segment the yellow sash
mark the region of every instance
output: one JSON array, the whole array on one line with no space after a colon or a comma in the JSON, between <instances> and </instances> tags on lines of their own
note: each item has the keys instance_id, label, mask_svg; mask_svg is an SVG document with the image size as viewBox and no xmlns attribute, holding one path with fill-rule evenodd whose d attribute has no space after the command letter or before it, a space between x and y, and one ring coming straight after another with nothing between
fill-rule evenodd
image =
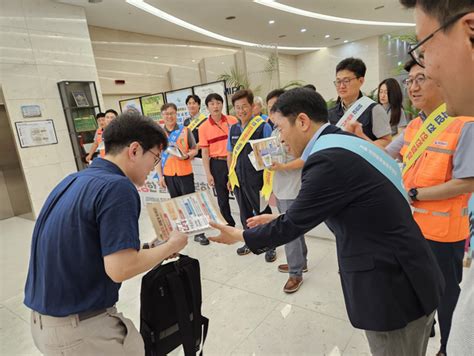
<instances>
[{"instance_id":1,"label":"yellow sash","mask_svg":"<svg viewBox=\"0 0 474 356\"><path fill-rule=\"evenodd\" d=\"M265 168L263 177L264 183L261 191L260 194L268 201L272 192L273 188L273 184L274 174L276 172L266 169Z\"/></svg>"},{"instance_id":2,"label":"yellow sash","mask_svg":"<svg viewBox=\"0 0 474 356\"><path fill-rule=\"evenodd\" d=\"M260 126L266 122L259 116L255 116L247 125L242 133L233 149L232 156L232 160L228 175L232 190L236 187L234 186L240 187L237 175L235 169L237 162L238 157L242 150L248 142L251 137L256 130Z\"/></svg>"},{"instance_id":3,"label":"yellow sash","mask_svg":"<svg viewBox=\"0 0 474 356\"><path fill-rule=\"evenodd\" d=\"M404 166L402 172L403 176L412 166L430 144L451 124L454 119L453 117L449 117L446 113L446 104L443 104L433 111L423 123L410 144L403 158L403 162Z\"/></svg>"},{"instance_id":4,"label":"yellow sash","mask_svg":"<svg viewBox=\"0 0 474 356\"><path fill-rule=\"evenodd\" d=\"M192 131L198 126L208 117L201 113L199 116L195 117L192 119L187 127Z\"/></svg>"}]
</instances>

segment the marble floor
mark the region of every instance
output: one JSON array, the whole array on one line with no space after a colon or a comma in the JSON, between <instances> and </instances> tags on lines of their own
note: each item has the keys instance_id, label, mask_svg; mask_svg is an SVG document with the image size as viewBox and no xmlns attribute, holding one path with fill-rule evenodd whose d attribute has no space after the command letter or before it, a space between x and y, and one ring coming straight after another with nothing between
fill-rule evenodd
<instances>
[{"instance_id":1,"label":"marble floor","mask_svg":"<svg viewBox=\"0 0 474 356\"><path fill-rule=\"evenodd\" d=\"M288 295L281 291L288 275L277 272L277 264L286 262L283 248L278 248L278 260L273 263L266 263L263 255L238 256L235 252L236 246L223 246L215 244L201 246L191 240L183 253L199 259L201 264L203 296L203 314L210 319L210 327L205 349L205 355L333 355L369 355L369 349L364 333L351 327L346 313L338 275L334 240L307 236L309 252L309 272L304 275L304 283L297 293ZM31 235L34 225L33 221L17 217L0 221L0 355L38 355L31 337L29 327L29 311L22 303L24 286L29 256ZM118 309L139 325L139 292L141 277L138 276L122 284ZM145 210L140 222L142 241L152 240L153 233ZM430 339L428 355L435 355L439 341L438 337ZM183 355L182 349L176 349L172 355Z\"/></svg>"}]
</instances>

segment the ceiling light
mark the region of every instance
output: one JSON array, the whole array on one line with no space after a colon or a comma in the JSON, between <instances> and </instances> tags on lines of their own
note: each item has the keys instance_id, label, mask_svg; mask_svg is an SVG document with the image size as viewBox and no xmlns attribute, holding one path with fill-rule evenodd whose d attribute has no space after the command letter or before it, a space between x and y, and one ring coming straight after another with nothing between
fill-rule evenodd
<instances>
[{"instance_id":1,"label":"ceiling light","mask_svg":"<svg viewBox=\"0 0 474 356\"><path fill-rule=\"evenodd\" d=\"M275 20L271 20L267 23L272 24L276 23L275 22Z\"/></svg>"},{"instance_id":2,"label":"ceiling light","mask_svg":"<svg viewBox=\"0 0 474 356\"><path fill-rule=\"evenodd\" d=\"M229 16L224 19L229 20L233 20L237 18L234 16Z\"/></svg>"},{"instance_id":3,"label":"ceiling light","mask_svg":"<svg viewBox=\"0 0 474 356\"><path fill-rule=\"evenodd\" d=\"M88 0L88 2L94 4L102 2L102 0Z\"/></svg>"},{"instance_id":4,"label":"ceiling light","mask_svg":"<svg viewBox=\"0 0 474 356\"><path fill-rule=\"evenodd\" d=\"M416 25L414 23L394 22L371 21L355 19L338 17L327 15L322 14L301 9L278 3L277 1L271 0L253 0L255 3L273 8L279 10L290 13L302 16L314 18L327 21L346 23L365 25L380 26L405 26L412 27Z\"/></svg>"},{"instance_id":5,"label":"ceiling light","mask_svg":"<svg viewBox=\"0 0 474 356\"><path fill-rule=\"evenodd\" d=\"M326 37L324 38L329 38L331 36L328 34L324 36Z\"/></svg>"},{"instance_id":6,"label":"ceiling light","mask_svg":"<svg viewBox=\"0 0 474 356\"><path fill-rule=\"evenodd\" d=\"M342 41L345 43L346 43L350 42L347 40Z\"/></svg>"},{"instance_id":7,"label":"ceiling light","mask_svg":"<svg viewBox=\"0 0 474 356\"><path fill-rule=\"evenodd\" d=\"M141 0L126 0L127 3L135 7L167 21L184 28L218 40L242 46L257 47L265 49L275 49L275 46L269 45L265 45L249 42L227 37L207 30L187 22L169 14ZM300 47L278 46L277 48L281 50L296 50L303 51L318 50L326 47Z\"/></svg>"},{"instance_id":8,"label":"ceiling light","mask_svg":"<svg viewBox=\"0 0 474 356\"><path fill-rule=\"evenodd\" d=\"M307 29L303 28L299 31L303 33L307 31Z\"/></svg>"},{"instance_id":9,"label":"ceiling light","mask_svg":"<svg viewBox=\"0 0 474 356\"><path fill-rule=\"evenodd\" d=\"M197 61L194 59L192 59L192 62L195 63Z\"/></svg>"},{"instance_id":10,"label":"ceiling light","mask_svg":"<svg viewBox=\"0 0 474 356\"><path fill-rule=\"evenodd\" d=\"M159 59L159 57L157 56L152 57L155 59Z\"/></svg>"},{"instance_id":11,"label":"ceiling light","mask_svg":"<svg viewBox=\"0 0 474 356\"><path fill-rule=\"evenodd\" d=\"M277 37L281 38L285 38L287 36L283 34L284 35L280 35Z\"/></svg>"}]
</instances>

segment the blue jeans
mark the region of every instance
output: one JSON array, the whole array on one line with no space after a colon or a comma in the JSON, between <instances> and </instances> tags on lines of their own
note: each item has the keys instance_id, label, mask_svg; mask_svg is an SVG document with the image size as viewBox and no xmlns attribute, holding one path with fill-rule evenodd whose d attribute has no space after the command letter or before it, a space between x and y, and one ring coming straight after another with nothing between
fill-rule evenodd
<instances>
[{"instance_id":1,"label":"blue jeans","mask_svg":"<svg viewBox=\"0 0 474 356\"><path fill-rule=\"evenodd\" d=\"M290 276L295 276L302 277L303 268L307 265L307 248L304 235L300 235L295 239L285 245L285 251L289 268L289 272ZM277 207L280 213L285 213L294 201L295 200L284 200L276 199L277 203Z\"/></svg>"}]
</instances>

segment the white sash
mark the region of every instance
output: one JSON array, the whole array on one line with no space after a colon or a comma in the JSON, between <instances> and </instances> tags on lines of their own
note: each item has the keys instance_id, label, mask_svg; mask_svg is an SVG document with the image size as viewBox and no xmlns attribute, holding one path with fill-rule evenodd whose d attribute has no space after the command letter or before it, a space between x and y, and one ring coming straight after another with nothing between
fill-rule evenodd
<instances>
[{"instance_id":1,"label":"white sash","mask_svg":"<svg viewBox=\"0 0 474 356\"><path fill-rule=\"evenodd\" d=\"M360 116L366 111L371 104L376 103L372 99L366 96L363 96L357 100L345 113L338 122L336 126L342 128L340 129L345 129L345 127L349 122L353 121L357 121Z\"/></svg>"}]
</instances>

